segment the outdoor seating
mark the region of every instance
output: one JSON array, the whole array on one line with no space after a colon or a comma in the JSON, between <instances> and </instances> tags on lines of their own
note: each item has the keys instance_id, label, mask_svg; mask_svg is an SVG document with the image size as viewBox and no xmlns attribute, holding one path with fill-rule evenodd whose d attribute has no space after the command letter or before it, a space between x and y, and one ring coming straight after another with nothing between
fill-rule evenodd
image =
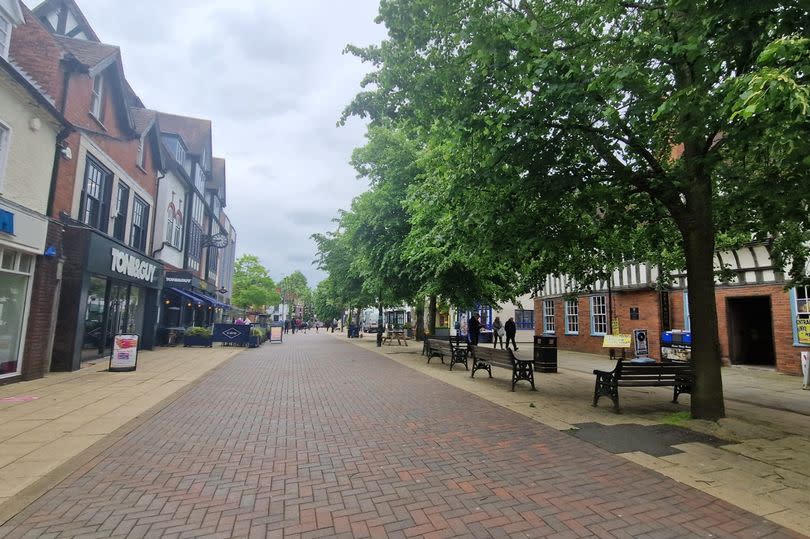
<instances>
[{"instance_id":1,"label":"outdoor seating","mask_svg":"<svg viewBox=\"0 0 810 539\"><path fill-rule=\"evenodd\" d=\"M483 346L470 345L470 350L473 357L473 367L471 375L473 378L477 370L487 370L490 378L492 378L492 373L491 369L492 365L498 366L512 371L512 379L511 390L514 391L517 382L523 380L530 382L532 390L536 390L534 380L534 359L525 359L515 356L511 349L499 349Z\"/></svg>"},{"instance_id":2,"label":"outdoor seating","mask_svg":"<svg viewBox=\"0 0 810 539\"><path fill-rule=\"evenodd\" d=\"M460 343L451 338L447 339L432 338L426 340L427 346L427 363L430 363L431 358L435 357L439 357L444 365L444 357L447 356L450 362L449 367L452 372L454 364L464 364L465 369L469 370L468 363L468 358L467 347L460 345Z\"/></svg>"},{"instance_id":3,"label":"outdoor seating","mask_svg":"<svg viewBox=\"0 0 810 539\"><path fill-rule=\"evenodd\" d=\"M407 338L405 332L401 330L388 330L385 335L382 341L382 344L393 344L393 340L396 340L398 345L408 346L407 342Z\"/></svg>"},{"instance_id":4,"label":"outdoor seating","mask_svg":"<svg viewBox=\"0 0 810 539\"><path fill-rule=\"evenodd\" d=\"M618 387L673 387L673 403L677 403L679 395L683 393L691 394L694 375L691 364L685 363L635 363L619 361L613 371L593 370L596 377L593 402L593 406L597 406L599 398L603 396L609 397L613 402L615 412L620 414Z\"/></svg>"}]
</instances>

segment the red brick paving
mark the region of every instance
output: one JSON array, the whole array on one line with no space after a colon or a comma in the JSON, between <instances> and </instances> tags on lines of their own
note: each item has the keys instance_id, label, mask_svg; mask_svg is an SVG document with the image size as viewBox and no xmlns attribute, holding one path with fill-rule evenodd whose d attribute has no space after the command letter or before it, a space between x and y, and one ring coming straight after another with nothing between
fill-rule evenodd
<instances>
[{"instance_id":1,"label":"red brick paving","mask_svg":"<svg viewBox=\"0 0 810 539\"><path fill-rule=\"evenodd\" d=\"M242 354L75 473L0 529L0 538L37 537L301 537L547 537L551 538L698 537L801 537L763 519L557 431L404 367L383 357L322 335L304 335Z\"/></svg>"}]
</instances>

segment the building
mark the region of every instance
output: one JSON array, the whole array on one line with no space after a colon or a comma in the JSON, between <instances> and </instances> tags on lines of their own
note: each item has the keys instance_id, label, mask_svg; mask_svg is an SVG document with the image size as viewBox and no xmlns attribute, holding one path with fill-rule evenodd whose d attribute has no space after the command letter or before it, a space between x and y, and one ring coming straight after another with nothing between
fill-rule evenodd
<instances>
[{"instance_id":1,"label":"building","mask_svg":"<svg viewBox=\"0 0 810 539\"><path fill-rule=\"evenodd\" d=\"M662 356L662 333L673 330L688 333L691 329L688 299L689 290L686 274L673 274L670 287L662 291L656 289L658 269L640 262L615 271L610 280L596 283L590 291L579 290L575 282L560 276L548 276L542 292L535 302L536 324L535 332L539 335L556 335L559 348L592 353L605 353L602 344L603 336L610 332L611 318L618 321L620 333L628 334L638 329L647 331L648 355L659 360ZM773 266L766 244L752 244L733 251L717 252L715 264L716 269L725 268L731 275L730 279L716 282L716 293L721 357L724 365L755 365L775 368L778 372L801 374L800 351L810 351L807 329L810 324L810 286L790 286L781 270ZM672 354L670 343L663 343L663 353Z\"/></svg>"},{"instance_id":2,"label":"building","mask_svg":"<svg viewBox=\"0 0 810 539\"><path fill-rule=\"evenodd\" d=\"M0 384L41 377L50 367L50 341L55 319L54 296L58 294L61 263L53 247L61 241L61 226L49 221L46 215L54 161L61 140L69 133L70 127L55 105L54 99L14 63L10 50L11 35L25 22L21 7L15 0L0 0Z\"/></svg>"}]
</instances>

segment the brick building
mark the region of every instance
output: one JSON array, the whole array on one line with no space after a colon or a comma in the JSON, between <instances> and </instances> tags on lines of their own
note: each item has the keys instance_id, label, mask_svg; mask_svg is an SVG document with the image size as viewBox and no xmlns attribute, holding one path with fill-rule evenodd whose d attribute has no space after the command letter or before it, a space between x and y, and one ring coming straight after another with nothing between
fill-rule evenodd
<instances>
[{"instance_id":1,"label":"brick building","mask_svg":"<svg viewBox=\"0 0 810 539\"><path fill-rule=\"evenodd\" d=\"M618 321L620 333L631 333L638 328L647 330L650 357L661 359L662 332L672 330L691 331L687 277L682 274L673 275L671 287L663 291L657 291L658 269L643 263L630 265L613 273L610 281L597 282L588 292L580 291L574 282L562 276L549 276L541 293L535 301L536 335L556 335L560 349L597 353L606 353L602 346L603 336L611 331L610 317ZM800 351L810 351L803 327L810 321L810 287L790 287L783 273L773 266L766 245L755 244L732 251L717 252L715 267L730 270L732 277L727 281L717 281L716 288L721 359L725 365L758 365L772 367L781 372L792 374L801 374Z\"/></svg>"}]
</instances>

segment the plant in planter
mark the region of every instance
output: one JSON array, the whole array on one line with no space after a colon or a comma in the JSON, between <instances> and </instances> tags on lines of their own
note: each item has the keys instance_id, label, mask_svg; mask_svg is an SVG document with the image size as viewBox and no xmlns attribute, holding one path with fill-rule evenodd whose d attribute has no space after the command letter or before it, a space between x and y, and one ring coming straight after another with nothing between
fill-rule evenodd
<instances>
[{"instance_id":1,"label":"plant in planter","mask_svg":"<svg viewBox=\"0 0 810 539\"><path fill-rule=\"evenodd\" d=\"M254 348L259 346L263 343L266 338L266 331L264 328L258 327L252 327L250 333L249 347Z\"/></svg>"},{"instance_id":2,"label":"plant in planter","mask_svg":"<svg viewBox=\"0 0 810 539\"><path fill-rule=\"evenodd\" d=\"M402 327L407 337L413 337L412 332L412 325L409 323L405 323Z\"/></svg>"},{"instance_id":3,"label":"plant in planter","mask_svg":"<svg viewBox=\"0 0 810 539\"><path fill-rule=\"evenodd\" d=\"M197 346L212 347L212 332L209 328L193 326L186 329L183 339L183 343L184 347Z\"/></svg>"}]
</instances>

